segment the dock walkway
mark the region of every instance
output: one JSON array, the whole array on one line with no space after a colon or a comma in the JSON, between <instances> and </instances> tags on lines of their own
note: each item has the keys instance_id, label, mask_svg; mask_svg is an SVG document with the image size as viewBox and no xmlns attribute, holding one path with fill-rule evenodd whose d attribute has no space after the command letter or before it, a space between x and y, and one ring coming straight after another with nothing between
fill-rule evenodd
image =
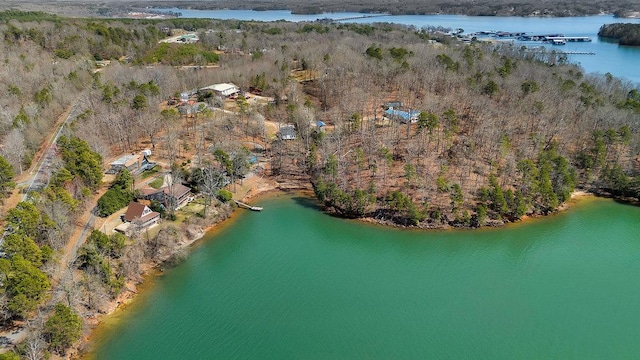
<instances>
[{"instance_id":1,"label":"dock walkway","mask_svg":"<svg viewBox=\"0 0 640 360\"><path fill-rule=\"evenodd\" d=\"M262 211L263 209L262 207L252 206L248 204L241 202L237 200L234 200L238 207L248 209L254 211Z\"/></svg>"},{"instance_id":2,"label":"dock walkway","mask_svg":"<svg viewBox=\"0 0 640 360\"><path fill-rule=\"evenodd\" d=\"M556 41L577 42L590 42L593 40L589 37L579 37L573 36L575 37L565 36L548 36L542 41Z\"/></svg>"}]
</instances>

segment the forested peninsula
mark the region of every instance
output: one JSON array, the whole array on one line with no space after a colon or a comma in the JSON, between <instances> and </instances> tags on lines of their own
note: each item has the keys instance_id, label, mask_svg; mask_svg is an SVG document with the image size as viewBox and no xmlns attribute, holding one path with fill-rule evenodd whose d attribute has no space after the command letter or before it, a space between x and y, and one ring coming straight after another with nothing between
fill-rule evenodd
<instances>
[{"instance_id":1,"label":"forested peninsula","mask_svg":"<svg viewBox=\"0 0 640 360\"><path fill-rule=\"evenodd\" d=\"M523 218L555 212L578 189L638 202L640 187L640 89L610 75L586 74L556 51L532 51L509 44L478 42L465 43L437 29L419 29L399 25L226 21L182 18L159 20L65 18L41 12L0 11L0 144L0 180L3 231L0 264L0 320L9 334L22 334L0 359L64 357L83 349L81 338L101 314L111 312L151 266L180 261L186 248L210 226L227 218L238 201L267 189L313 189L325 210L339 215L393 225L431 228L496 226Z\"/></svg>"},{"instance_id":2,"label":"forested peninsula","mask_svg":"<svg viewBox=\"0 0 640 360\"><path fill-rule=\"evenodd\" d=\"M617 40L619 45L634 46L640 46L640 24L622 23L618 23L614 24L606 24L601 27L598 33L599 36Z\"/></svg>"}]
</instances>

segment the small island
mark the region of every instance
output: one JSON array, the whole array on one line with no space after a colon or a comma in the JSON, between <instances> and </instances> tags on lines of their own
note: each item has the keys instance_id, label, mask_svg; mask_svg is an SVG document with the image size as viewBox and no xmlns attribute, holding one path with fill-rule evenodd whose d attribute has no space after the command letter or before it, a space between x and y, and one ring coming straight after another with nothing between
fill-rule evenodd
<instances>
[{"instance_id":1,"label":"small island","mask_svg":"<svg viewBox=\"0 0 640 360\"><path fill-rule=\"evenodd\" d=\"M629 46L640 46L640 24L624 23L617 23L613 24L606 24L601 27L598 33L598 36L606 38L615 39L620 45Z\"/></svg>"}]
</instances>

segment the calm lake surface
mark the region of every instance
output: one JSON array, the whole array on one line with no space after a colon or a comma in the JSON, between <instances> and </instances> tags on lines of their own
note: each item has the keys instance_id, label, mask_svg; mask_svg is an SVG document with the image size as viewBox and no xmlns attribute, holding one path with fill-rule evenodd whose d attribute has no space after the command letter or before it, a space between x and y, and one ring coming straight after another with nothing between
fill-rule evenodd
<instances>
[{"instance_id":1,"label":"calm lake surface","mask_svg":"<svg viewBox=\"0 0 640 360\"><path fill-rule=\"evenodd\" d=\"M586 72L604 74L608 72L617 77L623 78L640 87L640 47L625 47L613 42L598 38L597 33L602 24L617 23L640 23L640 19L631 19L615 18L611 15L551 18L533 17L493 17L446 15L404 15L390 16L347 20L351 22L358 23L388 22L413 26L420 28L429 26L455 29L462 28L466 34L481 31L494 31L525 32L530 35L544 35L560 33L566 36L588 36L592 38L591 43L568 43L562 46L545 45L549 49L565 52L592 52L596 55L569 55L569 61L581 65ZM360 13L334 13L315 15L295 15L288 11L212 10L187 10L174 8L159 10L178 12L185 18L204 18L270 21L284 20L296 22L301 21L313 21L325 17L336 19L359 17L365 15ZM543 45L536 42L516 42L517 46L537 47Z\"/></svg>"},{"instance_id":2,"label":"calm lake surface","mask_svg":"<svg viewBox=\"0 0 640 360\"><path fill-rule=\"evenodd\" d=\"M640 355L640 208L601 199L587 198L563 214L504 228L475 231L412 231L384 228L331 217L317 210L314 202L302 197L284 195L260 201L263 213L244 212L193 252L186 262L164 274L127 309L118 313L97 332L95 359L476 359L631 359Z\"/></svg>"}]
</instances>

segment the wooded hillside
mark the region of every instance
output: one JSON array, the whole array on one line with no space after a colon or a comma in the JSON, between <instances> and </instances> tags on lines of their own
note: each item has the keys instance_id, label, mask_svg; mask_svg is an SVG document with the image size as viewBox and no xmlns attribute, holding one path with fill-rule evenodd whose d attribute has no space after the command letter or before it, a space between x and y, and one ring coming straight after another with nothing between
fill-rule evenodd
<instances>
[{"instance_id":1,"label":"wooded hillside","mask_svg":"<svg viewBox=\"0 0 640 360\"><path fill-rule=\"evenodd\" d=\"M265 175L282 183L310 184L328 210L349 217L369 217L381 222L429 227L498 225L528 215L550 213L567 200L575 187L638 200L640 187L640 89L613 76L585 74L555 51L532 52L521 46L481 43L465 44L439 32L384 23L372 25L198 20L121 20L65 19L41 13L0 12L0 88L6 96L0 97L0 191L8 193L15 177L26 170L43 142L71 114L58 139L50 178L4 214L4 257L0 259L2 321L8 323L51 312L49 320L43 319L21 354L45 349L63 355L73 339L54 336L56 324L67 319L69 336L77 338L77 314L98 313L122 291L126 281L140 278L140 263L170 254L201 220L200 216L163 227L154 238L140 231L128 238L95 230L67 264L56 263L69 245L73 225L98 203L98 215L108 215L134 197L132 174L119 173L108 191L102 181L106 163L121 156L152 148L154 159L211 205L217 196L226 202L249 167L249 147L266 160ZM218 83L232 83L243 89L234 101L201 90ZM190 31L200 40L193 43L159 43L160 38ZM186 93L189 110L182 113L173 104ZM287 124L292 134L286 139L275 134ZM227 204L215 210L224 218L230 208ZM175 208L169 207L167 221L176 219ZM246 98L264 95L263 102ZM100 189L106 194L102 201L97 200ZM229 190L218 191L230 182Z\"/></svg>"},{"instance_id":2,"label":"wooded hillside","mask_svg":"<svg viewBox=\"0 0 640 360\"><path fill-rule=\"evenodd\" d=\"M336 125L340 130L317 136L311 133L309 162L318 196L337 211L349 216L369 216L403 223L481 225L486 214L499 221L516 219L526 214L550 212L566 200L575 186L637 196L638 184L638 125L637 90L610 76L588 76L575 67L559 65L559 59L550 53L543 58L511 46L468 46L446 47L424 45L419 37L388 38L392 33L377 33L376 43L353 50L348 56L358 61L343 61L336 67L333 56L319 73L331 73L336 68L346 69L339 76L317 79L320 90L330 81L342 90L337 93L320 92L334 111L341 111ZM395 121L380 123L380 105L389 100L402 101L405 108L420 112L415 124L408 125Z\"/></svg>"},{"instance_id":3,"label":"wooded hillside","mask_svg":"<svg viewBox=\"0 0 640 360\"><path fill-rule=\"evenodd\" d=\"M529 212L547 212L565 200L569 190L578 185L633 195L632 178L621 179L621 175L633 176L637 173L638 90L611 76L592 76L571 65L565 65L562 54L529 52L526 48L480 44L445 46L455 40L423 30L393 25L258 23L254 22L176 19L168 21L118 21L76 20L63 22L46 18L36 23L22 15L21 22L10 21L3 25L5 57L15 71L4 73L10 97L4 101L4 134L26 149L5 154L17 170L28 158L30 129L51 117L43 113L52 107L75 104L83 110L75 125L96 151L107 157L113 149L130 152L141 138L167 141L166 154L171 160L180 155L179 138L158 137L157 133L171 125L171 113L160 116L155 106L178 92L212 83L231 81L243 88L255 87L276 98L276 107L248 109L270 120L295 123L302 138L293 155L291 145L274 144L274 170L287 174L284 153L318 184L333 184L345 194L367 190L366 206L357 206L358 211L344 211L354 216L370 215L389 207L387 197L403 195L421 211L418 221L447 213L446 222L468 221L478 206L485 203L498 219L519 217ZM157 44L162 31L178 28L201 31L200 42L185 51L190 44ZM420 114L416 123L409 125L383 118L385 101L402 101L404 109ZM503 192L513 210L495 210L503 206L486 203L493 177ZM206 64L216 60L221 67L213 71L189 72L163 64ZM92 75L93 60L125 58ZM50 75L46 82L19 81L11 76L36 76L41 70ZM318 129L308 124L321 119L334 130L315 134ZM225 53L209 60L201 53L223 48ZM342 204L329 200L338 209L350 208L351 196L346 196ZM217 133L201 134L214 142L227 136ZM544 170L539 157L548 156L552 169ZM294 69L302 70L302 83L290 77ZM525 176L534 176L535 184L522 185ZM525 174L523 168L532 168L533 174ZM554 194L543 194L551 185ZM327 198L344 197L341 192ZM242 131L256 132L246 126Z\"/></svg>"}]
</instances>

